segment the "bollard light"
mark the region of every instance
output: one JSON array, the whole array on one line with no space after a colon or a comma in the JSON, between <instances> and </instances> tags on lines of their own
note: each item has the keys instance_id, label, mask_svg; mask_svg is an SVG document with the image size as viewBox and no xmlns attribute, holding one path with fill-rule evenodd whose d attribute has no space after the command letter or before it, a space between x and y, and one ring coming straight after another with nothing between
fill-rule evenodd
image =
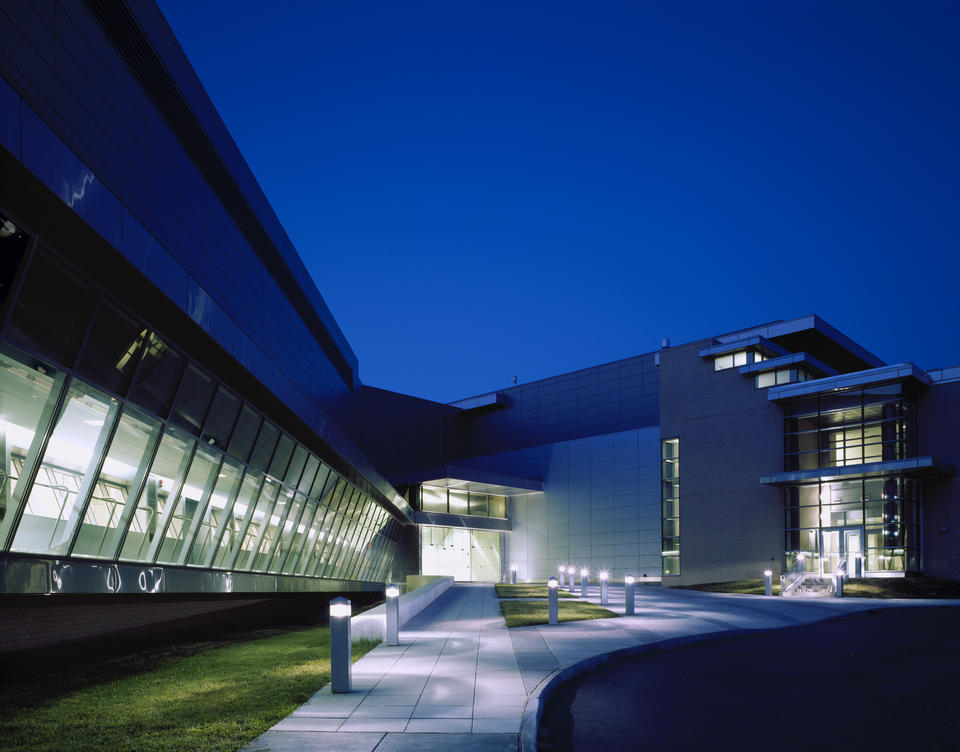
<instances>
[{"instance_id":1,"label":"bollard light","mask_svg":"<svg viewBox=\"0 0 960 752\"><path fill-rule=\"evenodd\" d=\"M351 676L352 655L351 634L351 618L352 608L349 600L341 596L331 600L329 609L330 621L331 692L336 693L349 693L352 687Z\"/></svg>"},{"instance_id":2,"label":"bollard light","mask_svg":"<svg viewBox=\"0 0 960 752\"><path fill-rule=\"evenodd\" d=\"M772 596L772 571L768 569L764 571L764 592L765 596Z\"/></svg>"},{"instance_id":3,"label":"bollard light","mask_svg":"<svg viewBox=\"0 0 960 752\"><path fill-rule=\"evenodd\" d=\"M608 605L608 580L609 574L607 570L601 570L599 573L599 577L601 584L601 605Z\"/></svg>"},{"instance_id":4,"label":"bollard light","mask_svg":"<svg viewBox=\"0 0 960 752\"><path fill-rule=\"evenodd\" d=\"M511 577L511 583L516 586L517 583L517 572L518 568L516 564L510 565Z\"/></svg>"},{"instance_id":5,"label":"bollard light","mask_svg":"<svg viewBox=\"0 0 960 752\"><path fill-rule=\"evenodd\" d=\"M555 625L558 623L558 579L552 576L548 581L548 624Z\"/></svg>"},{"instance_id":6,"label":"bollard light","mask_svg":"<svg viewBox=\"0 0 960 752\"><path fill-rule=\"evenodd\" d=\"M567 590L572 593L574 589L575 584L576 572L576 567L572 565L568 565L568 579Z\"/></svg>"},{"instance_id":7,"label":"bollard light","mask_svg":"<svg viewBox=\"0 0 960 752\"><path fill-rule=\"evenodd\" d=\"M834 581L834 593L836 597L843 597L843 593L844 579L843 575L839 573L835 573L833 577Z\"/></svg>"},{"instance_id":8,"label":"bollard light","mask_svg":"<svg viewBox=\"0 0 960 752\"><path fill-rule=\"evenodd\" d=\"M587 597L588 591L588 584L589 568L583 568L580 570L581 576L581 597Z\"/></svg>"},{"instance_id":9,"label":"bollard light","mask_svg":"<svg viewBox=\"0 0 960 752\"><path fill-rule=\"evenodd\" d=\"M392 583L387 585L385 592L386 596L386 602L385 606L386 616L386 644L389 646L399 646L399 601L400 589L398 585Z\"/></svg>"},{"instance_id":10,"label":"bollard light","mask_svg":"<svg viewBox=\"0 0 960 752\"><path fill-rule=\"evenodd\" d=\"M559 580L559 586L563 587L564 583L564 576L566 572L566 568L564 565L560 565L559 568L560 577Z\"/></svg>"},{"instance_id":11,"label":"bollard light","mask_svg":"<svg viewBox=\"0 0 960 752\"><path fill-rule=\"evenodd\" d=\"M635 581L635 577L632 575L625 575L625 615L634 615L635 611L635 599L634 595Z\"/></svg>"},{"instance_id":12,"label":"bollard light","mask_svg":"<svg viewBox=\"0 0 960 752\"><path fill-rule=\"evenodd\" d=\"M854 576L858 578L862 577L863 559L863 553L857 553L855 557L855 569Z\"/></svg>"}]
</instances>

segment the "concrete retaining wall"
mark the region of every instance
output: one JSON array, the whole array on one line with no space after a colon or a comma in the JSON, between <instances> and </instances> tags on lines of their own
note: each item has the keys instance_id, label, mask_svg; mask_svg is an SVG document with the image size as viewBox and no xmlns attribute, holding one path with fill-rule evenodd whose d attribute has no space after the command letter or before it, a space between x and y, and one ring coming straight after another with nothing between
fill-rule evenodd
<instances>
[{"instance_id":1,"label":"concrete retaining wall","mask_svg":"<svg viewBox=\"0 0 960 752\"><path fill-rule=\"evenodd\" d=\"M401 627L425 608L451 587L453 583L453 577L438 577L429 582L399 597L399 615L398 622ZM384 640L386 624L385 611L385 603L351 618L351 636L352 640L363 639Z\"/></svg>"}]
</instances>

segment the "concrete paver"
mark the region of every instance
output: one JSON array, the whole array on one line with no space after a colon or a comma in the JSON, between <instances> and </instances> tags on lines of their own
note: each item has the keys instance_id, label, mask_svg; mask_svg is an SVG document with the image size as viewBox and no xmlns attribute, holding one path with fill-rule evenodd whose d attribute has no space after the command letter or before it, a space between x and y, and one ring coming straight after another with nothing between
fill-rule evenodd
<instances>
[{"instance_id":1,"label":"concrete paver","mask_svg":"<svg viewBox=\"0 0 960 752\"><path fill-rule=\"evenodd\" d=\"M401 629L401 646L380 645L354 664L352 694L332 694L328 685L287 718L244 748L244 752L323 752L342 749L348 752L425 752L454 749L460 752L514 752L535 737L535 709L545 686L565 670L614 651L635 649L665 640L688 639L734 630L774 628L808 623L865 609L909 605L960 605L957 601L919 601L852 599L798 599L716 594L649 586L637 587L635 616L507 630L492 585L456 585ZM623 615L623 586L610 585L608 608ZM599 604L599 586L592 586L586 599Z\"/></svg>"}]
</instances>

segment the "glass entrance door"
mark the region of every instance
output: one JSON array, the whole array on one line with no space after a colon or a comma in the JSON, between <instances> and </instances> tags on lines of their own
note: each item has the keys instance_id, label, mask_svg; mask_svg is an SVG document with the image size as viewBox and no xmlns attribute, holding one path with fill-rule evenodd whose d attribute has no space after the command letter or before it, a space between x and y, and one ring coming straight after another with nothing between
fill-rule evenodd
<instances>
[{"instance_id":1,"label":"glass entrance door","mask_svg":"<svg viewBox=\"0 0 960 752\"><path fill-rule=\"evenodd\" d=\"M862 529L858 527L826 528L821 529L821 576L832 576L840 565L841 561L846 560L846 570L851 576L855 574L856 556L861 553Z\"/></svg>"}]
</instances>

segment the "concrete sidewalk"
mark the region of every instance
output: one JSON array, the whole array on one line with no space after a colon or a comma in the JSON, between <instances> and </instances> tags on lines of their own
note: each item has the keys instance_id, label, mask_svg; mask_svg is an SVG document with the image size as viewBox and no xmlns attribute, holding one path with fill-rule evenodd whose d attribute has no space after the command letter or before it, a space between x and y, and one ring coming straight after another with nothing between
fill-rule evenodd
<instances>
[{"instance_id":1,"label":"concrete sidewalk","mask_svg":"<svg viewBox=\"0 0 960 752\"><path fill-rule=\"evenodd\" d=\"M353 693L333 695L328 685L287 718L244 748L244 752L334 751L379 752L450 750L461 752L513 752L519 748L521 727L526 710L525 745L535 738L536 707L544 689L560 671L605 654L677 638L693 639L703 635L741 629L767 629L807 623L867 609L909 605L958 605L958 601L920 601L849 599L801 599L713 594L651 586L637 587L635 616L506 630L493 585L456 585L402 628L399 647L381 645L353 664ZM623 614L623 586L611 586L609 609ZM599 586L591 586L587 599L599 603Z\"/></svg>"}]
</instances>

